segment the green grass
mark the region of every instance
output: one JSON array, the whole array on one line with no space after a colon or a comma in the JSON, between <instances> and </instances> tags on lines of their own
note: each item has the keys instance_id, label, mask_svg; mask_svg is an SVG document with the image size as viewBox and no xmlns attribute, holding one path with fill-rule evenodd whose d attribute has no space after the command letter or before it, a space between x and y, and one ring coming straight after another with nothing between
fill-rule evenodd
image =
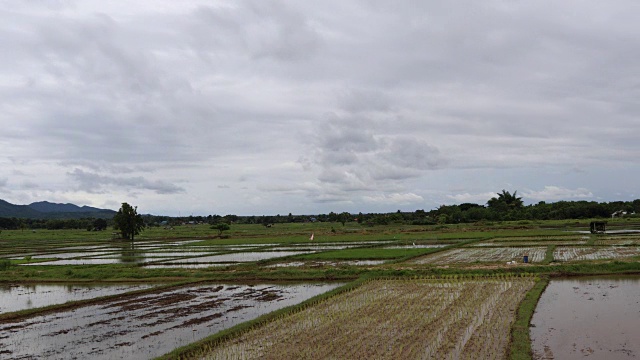
<instances>
[{"instance_id":1,"label":"green grass","mask_svg":"<svg viewBox=\"0 0 640 360\"><path fill-rule=\"evenodd\" d=\"M509 360L528 360L532 359L531 342L529 331L530 322L540 297L548 284L549 280L546 278L538 281L527 294L517 310L516 319L511 329L511 339L509 353Z\"/></svg>"},{"instance_id":2,"label":"green grass","mask_svg":"<svg viewBox=\"0 0 640 360\"><path fill-rule=\"evenodd\" d=\"M556 247L556 245L548 245L546 251L544 260L541 263L545 265L550 264L554 259L554 254Z\"/></svg>"}]
</instances>

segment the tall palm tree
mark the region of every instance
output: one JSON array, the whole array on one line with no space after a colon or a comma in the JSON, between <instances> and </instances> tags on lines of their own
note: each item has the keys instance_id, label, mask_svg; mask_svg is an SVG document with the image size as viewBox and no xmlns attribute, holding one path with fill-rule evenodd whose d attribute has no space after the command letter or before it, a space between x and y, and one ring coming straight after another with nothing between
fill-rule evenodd
<instances>
[{"instance_id":1,"label":"tall palm tree","mask_svg":"<svg viewBox=\"0 0 640 360\"><path fill-rule=\"evenodd\" d=\"M501 208L512 209L519 208L523 206L523 202L521 197L517 197L517 189L512 195L507 191L503 189L501 193L497 193L498 197L494 197L490 199L487 203L490 208Z\"/></svg>"}]
</instances>

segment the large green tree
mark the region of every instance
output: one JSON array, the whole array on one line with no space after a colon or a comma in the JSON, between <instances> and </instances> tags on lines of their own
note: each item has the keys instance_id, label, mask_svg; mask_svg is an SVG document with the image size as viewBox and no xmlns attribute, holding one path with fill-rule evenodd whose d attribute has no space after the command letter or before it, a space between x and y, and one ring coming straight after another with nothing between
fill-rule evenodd
<instances>
[{"instance_id":1,"label":"large green tree","mask_svg":"<svg viewBox=\"0 0 640 360\"><path fill-rule=\"evenodd\" d=\"M123 238L133 241L134 240L134 236L139 234L145 226L141 215L137 213L137 207L133 207L125 202L118 211L114 218L114 228L120 231Z\"/></svg>"},{"instance_id":2,"label":"large green tree","mask_svg":"<svg viewBox=\"0 0 640 360\"><path fill-rule=\"evenodd\" d=\"M230 230L230 226L228 224L224 223L220 223L213 225L209 228L213 229L218 230L218 235L221 236L223 231Z\"/></svg>"},{"instance_id":3,"label":"large green tree","mask_svg":"<svg viewBox=\"0 0 640 360\"><path fill-rule=\"evenodd\" d=\"M498 197L494 197L489 200L487 204L490 208L498 210L509 210L523 207L523 202L521 197L517 197L517 189L512 195L507 191L503 189L501 193L497 193Z\"/></svg>"}]
</instances>

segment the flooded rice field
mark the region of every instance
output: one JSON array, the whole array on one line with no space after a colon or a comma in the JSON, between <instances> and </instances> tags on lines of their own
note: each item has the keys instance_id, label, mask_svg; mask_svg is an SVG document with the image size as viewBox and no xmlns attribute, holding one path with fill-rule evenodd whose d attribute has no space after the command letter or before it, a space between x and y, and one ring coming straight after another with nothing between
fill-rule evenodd
<instances>
[{"instance_id":1,"label":"flooded rice field","mask_svg":"<svg viewBox=\"0 0 640 360\"><path fill-rule=\"evenodd\" d=\"M460 248L444 251L429 255L424 256L412 261L413 263L425 264L446 265L460 263L489 262L500 262L511 261L522 262L524 255L528 255L528 262L538 262L544 260L547 247L525 247L515 248L507 247L485 248L474 247L476 248Z\"/></svg>"},{"instance_id":2,"label":"flooded rice field","mask_svg":"<svg viewBox=\"0 0 640 360\"><path fill-rule=\"evenodd\" d=\"M413 244L409 245L394 245L382 247L385 249L403 249L422 248L440 248L452 245L450 244Z\"/></svg>"},{"instance_id":3,"label":"flooded rice field","mask_svg":"<svg viewBox=\"0 0 640 360\"><path fill-rule=\"evenodd\" d=\"M58 253L49 253L33 255L31 259L67 259L79 257L85 257L92 256L103 255L114 254L109 252L68 252L64 253L60 252Z\"/></svg>"},{"instance_id":4,"label":"flooded rice field","mask_svg":"<svg viewBox=\"0 0 640 360\"><path fill-rule=\"evenodd\" d=\"M303 250L307 251L314 251L335 250L339 250L352 248L359 246L357 245L302 245L290 245L292 246L287 246L270 248L269 250L276 251L299 251Z\"/></svg>"},{"instance_id":5,"label":"flooded rice field","mask_svg":"<svg viewBox=\"0 0 640 360\"><path fill-rule=\"evenodd\" d=\"M146 243L131 245L126 244L121 247L107 247L97 248L92 246L69 248L69 252L53 251L16 256L14 253L12 259L22 259L28 255L35 261L22 264L27 266L46 265L90 265L119 264L138 264L153 265L160 264L169 265L210 263L214 265L218 263L236 263L251 262L287 256L312 253L319 251L344 249L368 245L370 242L297 244L281 245L270 243L261 244L219 245L213 246L205 245L199 246L192 241L184 241L182 242L160 243Z\"/></svg>"},{"instance_id":6,"label":"flooded rice field","mask_svg":"<svg viewBox=\"0 0 640 360\"><path fill-rule=\"evenodd\" d=\"M76 309L9 322L0 322L0 356L15 359L45 359L54 358L77 359L150 359L235 325L287 306L295 304L337 287L342 284L255 285L213 285L209 284L171 289L144 294L132 295L124 294L96 305L81 306Z\"/></svg>"},{"instance_id":7,"label":"flooded rice field","mask_svg":"<svg viewBox=\"0 0 640 360\"><path fill-rule=\"evenodd\" d=\"M198 256L202 256L218 254L216 252L212 252L192 251L184 250L186 251L173 251L169 252L161 251L145 252L141 254L136 253L128 256L133 257L158 258L172 258L177 257ZM92 256L95 258L120 258L124 256L120 254L108 254L110 255Z\"/></svg>"},{"instance_id":8,"label":"flooded rice field","mask_svg":"<svg viewBox=\"0 0 640 360\"><path fill-rule=\"evenodd\" d=\"M238 265L240 263L213 263L191 264L169 264L165 263L159 264L152 263L148 264L144 264L144 268L153 269L199 269L211 267L221 267Z\"/></svg>"},{"instance_id":9,"label":"flooded rice field","mask_svg":"<svg viewBox=\"0 0 640 360\"><path fill-rule=\"evenodd\" d=\"M83 284L37 284L29 285L7 284L0 284L0 314L34 308L41 307L68 302L118 294L136 290L146 289L155 285L139 284L103 284L99 285Z\"/></svg>"},{"instance_id":10,"label":"flooded rice field","mask_svg":"<svg viewBox=\"0 0 640 360\"><path fill-rule=\"evenodd\" d=\"M269 265L267 266L268 268L291 267L299 267L306 266L313 267L330 266L334 267L339 266L371 266L384 264L386 260L346 260L342 261L298 261L286 262Z\"/></svg>"},{"instance_id":11,"label":"flooded rice field","mask_svg":"<svg viewBox=\"0 0 640 360\"><path fill-rule=\"evenodd\" d=\"M250 262L263 260L280 257L310 253L313 251L267 251L263 252L250 252L234 253L201 257L197 257L177 260L170 262L170 264L187 263L221 263L225 262L229 263L236 262Z\"/></svg>"},{"instance_id":12,"label":"flooded rice field","mask_svg":"<svg viewBox=\"0 0 640 360\"><path fill-rule=\"evenodd\" d=\"M563 245L567 246L582 245L586 245L588 240L568 240L564 241L558 240L553 240L551 241L521 241L523 242L512 241L507 243L500 241L484 241L479 243L468 245L471 247L497 247L512 246L516 247L537 246L543 246L554 245L559 246Z\"/></svg>"},{"instance_id":13,"label":"flooded rice field","mask_svg":"<svg viewBox=\"0 0 640 360\"><path fill-rule=\"evenodd\" d=\"M531 322L532 326L530 330L534 359L627 359L640 358L640 276L620 276L618 277L592 277L576 279L562 279L552 280L541 297Z\"/></svg>"},{"instance_id":14,"label":"flooded rice field","mask_svg":"<svg viewBox=\"0 0 640 360\"><path fill-rule=\"evenodd\" d=\"M570 247L562 246L555 249L554 254L554 259L560 261L573 261L590 260L613 259L618 259L631 257L640 255L640 247L636 246L610 246L588 247Z\"/></svg>"},{"instance_id":15,"label":"flooded rice field","mask_svg":"<svg viewBox=\"0 0 640 360\"><path fill-rule=\"evenodd\" d=\"M51 265L96 265L111 264L132 263L141 262L145 259L141 259L138 261L134 259L128 261L124 259L112 258L107 258L103 259L97 258L87 258L85 259L74 259L58 260L48 261L29 263L19 264L22 266L28 266Z\"/></svg>"}]
</instances>

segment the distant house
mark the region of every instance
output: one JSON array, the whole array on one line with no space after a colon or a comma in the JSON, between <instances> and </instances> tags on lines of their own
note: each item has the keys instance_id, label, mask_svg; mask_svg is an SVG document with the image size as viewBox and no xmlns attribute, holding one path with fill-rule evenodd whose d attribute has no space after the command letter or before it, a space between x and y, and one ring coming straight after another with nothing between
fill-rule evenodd
<instances>
[{"instance_id":1,"label":"distant house","mask_svg":"<svg viewBox=\"0 0 640 360\"><path fill-rule=\"evenodd\" d=\"M615 212L610 216L613 218L618 217L622 217L627 214L627 212L622 210L619 210Z\"/></svg>"},{"instance_id":2,"label":"distant house","mask_svg":"<svg viewBox=\"0 0 640 360\"><path fill-rule=\"evenodd\" d=\"M607 222L605 221L592 221L590 224L590 232L593 234L601 234L606 232L606 226Z\"/></svg>"}]
</instances>

